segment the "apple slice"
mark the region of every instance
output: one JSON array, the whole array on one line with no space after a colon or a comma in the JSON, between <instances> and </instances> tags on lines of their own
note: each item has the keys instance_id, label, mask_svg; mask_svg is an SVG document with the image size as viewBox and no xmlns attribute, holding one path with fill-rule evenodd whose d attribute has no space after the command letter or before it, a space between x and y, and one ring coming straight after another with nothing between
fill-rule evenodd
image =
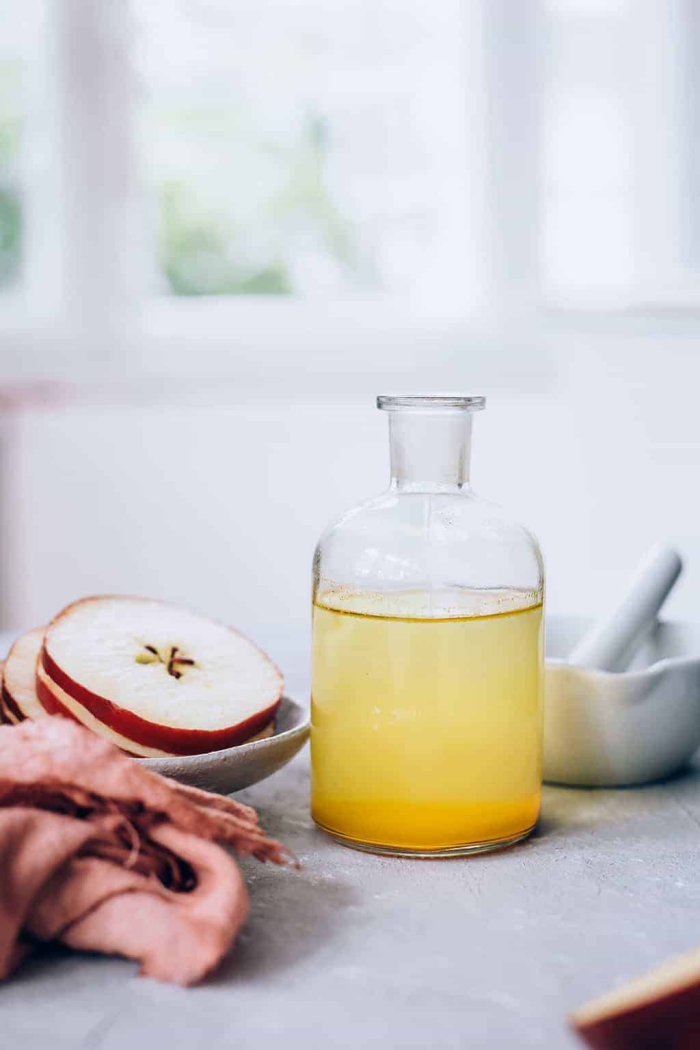
<instances>
[{"instance_id":1,"label":"apple slice","mask_svg":"<svg viewBox=\"0 0 700 1050\"><path fill-rule=\"evenodd\" d=\"M36 666L36 688L38 697L45 712L50 715L62 716L81 723L96 734L103 737L134 757L172 757L172 753L142 745L128 739L102 723L84 707L76 702L63 690L51 680L40 662Z\"/></svg>"},{"instance_id":2,"label":"apple slice","mask_svg":"<svg viewBox=\"0 0 700 1050\"><path fill-rule=\"evenodd\" d=\"M21 721L25 720L23 715L19 711L12 701L7 691L4 691L0 708L0 712L2 715L2 720L7 723L13 725L19 724Z\"/></svg>"},{"instance_id":3,"label":"apple slice","mask_svg":"<svg viewBox=\"0 0 700 1050\"><path fill-rule=\"evenodd\" d=\"M10 712L2 699L1 692L0 693L0 724L5 724L14 725L19 723L20 719Z\"/></svg>"},{"instance_id":4,"label":"apple slice","mask_svg":"<svg viewBox=\"0 0 700 1050\"><path fill-rule=\"evenodd\" d=\"M48 717L38 697L35 686L35 668L43 644L44 628L39 628L27 632L18 638L11 648L5 663L2 680L2 703L7 719L15 723L28 719L34 720Z\"/></svg>"},{"instance_id":5,"label":"apple slice","mask_svg":"<svg viewBox=\"0 0 700 1050\"><path fill-rule=\"evenodd\" d=\"M176 757L173 753L145 746L128 739L102 723L50 679L40 661L36 668L36 691L46 714L63 716L79 722L92 731L110 741L133 757ZM273 734L274 726L272 720L261 732L245 741L247 743L266 738Z\"/></svg>"},{"instance_id":6,"label":"apple slice","mask_svg":"<svg viewBox=\"0 0 700 1050\"><path fill-rule=\"evenodd\" d=\"M14 720L10 717L6 708L3 702L2 693L2 682L4 671L4 667L5 661L0 661L0 725L5 724L14 724Z\"/></svg>"},{"instance_id":7,"label":"apple slice","mask_svg":"<svg viewBox=\"0 0 700 1050\"><path fill-rule=\"evenodd\" d=\"M0 725L5 724L14 724L14 720L10 716L4 704L2 696L2 683L4 668L4 660L0 664Z\"/></svg>"},{"instance_id":8,"label":"apple slice","mask_svg":"<svg viewBox=\"0 0 700 1050\"><path fill-rule=\"evenodd\" d=\"M7 724L17 724L26 719L36 720L52 714L59 715L81 722L97 734L105 737L130 754L142 757L170 757L171 753L159 749L142 746L120 735L102 724L51 681L37 662L43 643L44 627L26 633L16 641L9 653L2 676L2 687L0 691L0 715ZM258 737L266 736L273 731L270 724Z\"/></svg>"},{"instance_id":9,"label":"apple slice","mask_svg":"<svg viewBox=\"0 0 700 1050\"><path fill-rule=\"evenodd\" d=\"M270 659L256 646L233 629L176 605L137 597L110 596L84 599L66 608L47 628L39 662L50 684L62 689L61 704L68 698L123 738L145 747L182 755L218 750L248 741L270 723L282 697L282 676Z\"/></svg>"},{"instance_id":10,"label":"apple slice","mask_svg":"<svg viewBox=\"0 0 700 1050\"><path fill-rule=\"evenodd\" d=\"M57 714L75 721L87 722L67 705L63 705L46 692L43 683L37 678L37 663L43 643L44 627L26 633L15 642L8 655L3 675L2 688L2 702L6 719L13 725L27 719L36 720ZM108 736L119 746L131 753L140 753L137 745L114 734L87 714L92 723L87 726L100 735ZM149 758L167 756L166 752L145 748L142 753Z\"/></svg>"},{"instance_id":11,"label":"apple slice","mask_svg":"<svg viewBox=\"0 0 700 1050\"><path fill-rule=\"evenodd\" d=\"M632 1050L667 1047L676 1050L692 1050L700 1045L700 948L667 962L616 990L586 1004L571 1016L572 1025L587 1045L598 1050Z\"/></svg>"}]
</instances>

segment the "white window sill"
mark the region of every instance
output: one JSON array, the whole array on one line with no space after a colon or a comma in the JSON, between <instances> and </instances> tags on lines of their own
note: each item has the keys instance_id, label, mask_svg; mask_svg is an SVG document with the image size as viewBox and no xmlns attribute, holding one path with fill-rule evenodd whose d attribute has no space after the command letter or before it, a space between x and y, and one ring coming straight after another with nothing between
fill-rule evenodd
<instances>
[{"instance_id":1,"label":"white window sill","mask_svg":"<svg viewBox=\"0 0 700 1050\"><path fill-rule=\"evenodd\" d=\"M41 316L17 300L0 318L0 384L52 379L75 391L110 390L114 397L139 400L190 397L195 390L228 399L235 390L242 397L272 396L297 399L331 392L350 397L380 388L497 388L540 389L555 377L572 341L591 340L591 348L621 339L665 339L664 348L688 347L688 339L700 337L700 286L656 290L655 296L557 302L496 317L465 318L403 299L356 298L326 303L264 298L154 300L137 315L119 314L120 331L110 330L107 321L94 333L73 329L57 317Z\"/></svg>"}]
</instances>

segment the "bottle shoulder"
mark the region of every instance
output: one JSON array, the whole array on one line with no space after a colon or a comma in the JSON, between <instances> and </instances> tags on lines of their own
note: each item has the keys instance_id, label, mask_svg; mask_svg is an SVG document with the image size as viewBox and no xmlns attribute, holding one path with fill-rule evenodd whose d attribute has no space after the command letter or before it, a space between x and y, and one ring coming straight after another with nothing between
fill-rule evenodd
<instances>
[{"instance_id":1,"label":"bottle shoulder","mask_svg":"<svg viewBox=\"0 0 700 1050\"><path fill-rule=\"evenodd\" d=\"M518 538L539 552L539 543L533 531L515 518L502 506L470 490L464 493L424 492L395 492L390 490L363 501L342 513L327 525L318 542L319 547L334 537L366 536L375 531L381 534L394 532L398 534L405 532L414 535L427 529L441 533L443 539L466 540L483 531L495 539Z\"/></svg>"},{"instance_id":2,"label":"bottle shoulder","mask_svg":"<svg viewBox=\"0 0 700 1050\"><path fill-rule=\"evenodd\" d=\"M535 535L499 505L468 490L456 493L438 491L403 492L390 489L351 508L329 524L319 540L315 560L317 575L341 584L380 586L384 583L411 586L449 584L482 588L515 586L541 592L544 576L543 558Z\"/></svg>"}]
</instances>

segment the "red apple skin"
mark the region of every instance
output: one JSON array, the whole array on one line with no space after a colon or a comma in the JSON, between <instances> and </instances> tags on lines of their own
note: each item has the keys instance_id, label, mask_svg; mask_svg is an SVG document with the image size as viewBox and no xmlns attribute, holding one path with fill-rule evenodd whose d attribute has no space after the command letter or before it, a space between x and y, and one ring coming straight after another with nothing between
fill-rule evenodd
<instances>
[{"instance_id":1,"label":"red apple skin","mask_svg":"<svg viewBox=\"0 0 700 1050\"><path fill-rule=\"evenodd\" d=\"M36 682L36 687L37 695L42 706L48 715L54 715L66 718L74 722L81 724L74 714L59 701L41 679L37 675Z\"/></svg>"},{"instance_id":2,"label":"red apple skin","mask_svg":"<svg viewBox=\"0 0 700 1050\"><path fill-rule=\"evenodd\" d=\"M6 720L14 724L27 720L44 717L45 713L36 693L35 668L43 640L43 628L36 628L21 635L12 646L4 665L2 676L1 695Z\"/></svg>"},{"instance_id":3,"label":"red apple skin","mask_svg":"<svg viewBox=\"0 0 700 1050\"><path fill-rule=\"evenodd\" d=\"M25 720L25 716L20 709L3 683L1 692L4 720L11 722L20 722Z\"/></svg>"},{"instance_id":4,"label":"red apple skin","mask_svg":"<svg viewBox=\"0 0 700 1050\"><path fill-rule=\"evenodd\" d=\"M39 659L48 677L101 722L128 739L144 746L151 747L177 755L199 754L223 749L244 743L267 727L274 717L281 702L283 679L281 673L274 663L258 646L254 646L274 669L279 679L279 696L268 708L237 724L217 730L182 729L150 721L89 690L71 678L53 659L47 647L48 635L52 625L71 612L76 606L112 599L118 596L101 596L97 595L81 599L67 606L49 624ZM239 634L234 629L228 628L232 633Z\"/></svg>"},{"instance_id":5,"label":"red apple skin","mask_svg":"<svg viewBox=\"0 0 700 1050\"><path fill-rule=\"evenodd\" d=\"M4 660L0 665L0 724L4 724L13 725L24 718L18 711L17 707L10 695L5 684L3 671L4 665Z\"/></svg>"},{"instance_id":6,"label":"red apple skin","mask_svg":"<svg viewBox=\"0 0 700 1050\"><path fill-rule=\"evenodd\" d=\"M74 713L68 709L41 678L37 674L36 683L36 687L37 695L46 713L52 716L63 717L75 722L80 725L83 725ZM119 749L131 757L137 758L142 757L123 747Z\"/></svg>"},{"instance_id":7,"label":"red apple skin","mask_svg":"<svg viewBox=\"0 0 700 1050\"><path fill-rule=\"evenodd\" d=\"M6 703L3 698L3 692L0 688L0 724L12 725L17 724L18 719L15 715L11 714Z\"/></svg>"},{"instance_id":8,"label":"red apple skin","mask_svg":"<svg viewBox=\"0 0 700 1050\"><path fill-rule=\"evenodd\" d=\"M698 1050L700 1046L700 973L697 983L691 984L656 999L651 999L621 1012L577 1025L575 1015L572 1019L572 1026L582 1040L593 1050Z\"/></svg>"},{"instance_id":9,"label":"red apple skin","mask_svg":"<svg viewBox=\"0 0 700 1050\"><path fill-rule=\"evenodd\" d=\"M100 732L93 727L83 722L79 716L67 706L62 696L58 694L59 687L49 679L43 667L39 665L37 673L36 684L37 695L46 714L68 718L84 726L93 732ZM122 744L113 739L113 744L121 749L125 754L138 759L176 757L160 751L155 754L142 754L123 745L129 744L138 749L137 743L125 739ZM273 735L274 727L272 723L268 723L264 730L255 736L248 739L245 743L250 743ZM71 698L72 702L78 703Z\"/></svg>"},{"instance_id":10,"label":"red apple skin","mask_svg":"<svg viewBox=\"0 0 700 1050\"><path fill-rule=\"evenodd\" d=\"M46 674L78 703L85 707L101 722L128 739L145 746L161 749L175 755L199 754L223 749L241 744L264 729L274 716L281 701L281 697L266 709L248 719L233 726L218 730L185 730L148 721L133 713L92 692L76 682L59 667L44 647L39 657Z\"/></svg>"}]
</instances>

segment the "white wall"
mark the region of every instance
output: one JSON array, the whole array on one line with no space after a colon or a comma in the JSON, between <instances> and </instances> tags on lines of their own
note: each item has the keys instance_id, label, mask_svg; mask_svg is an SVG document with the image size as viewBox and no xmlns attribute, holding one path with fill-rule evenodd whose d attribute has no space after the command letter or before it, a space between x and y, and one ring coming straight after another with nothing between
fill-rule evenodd
<instances>
[{"instance_id":1,"label":"white wall","mask_svg":"<svg viewBox=\"0 0 700 1050\"><path fill-rule=\"evenodd\" d=\"M250 629L265 622L281 625L304 622L308 614L309 570L315 540L327 521L349 504L384 487L387 471L386 422L369 397L344 399L340 390L335 400L293 404L247 397L246 403L189 403L152 405L91 403L19 411L6 421L3 440L3 602L5 626L34 626L77 595L105 591L140 592L182 601ZM509 506L539 534L547 558L550 610L593 613L612 596L646 546L658 537L677 543L687 558L687 573L668 607L674 615L700 619L700 534L697 491L700 474L700 421L697 401L700 361L692 339L607 339L584 335L550 347L551 376L539 391L530 383L519 394L517 381L490 384L488 410L476 420L473 471L475 488Z\"/></svg>"}]
</instances>

